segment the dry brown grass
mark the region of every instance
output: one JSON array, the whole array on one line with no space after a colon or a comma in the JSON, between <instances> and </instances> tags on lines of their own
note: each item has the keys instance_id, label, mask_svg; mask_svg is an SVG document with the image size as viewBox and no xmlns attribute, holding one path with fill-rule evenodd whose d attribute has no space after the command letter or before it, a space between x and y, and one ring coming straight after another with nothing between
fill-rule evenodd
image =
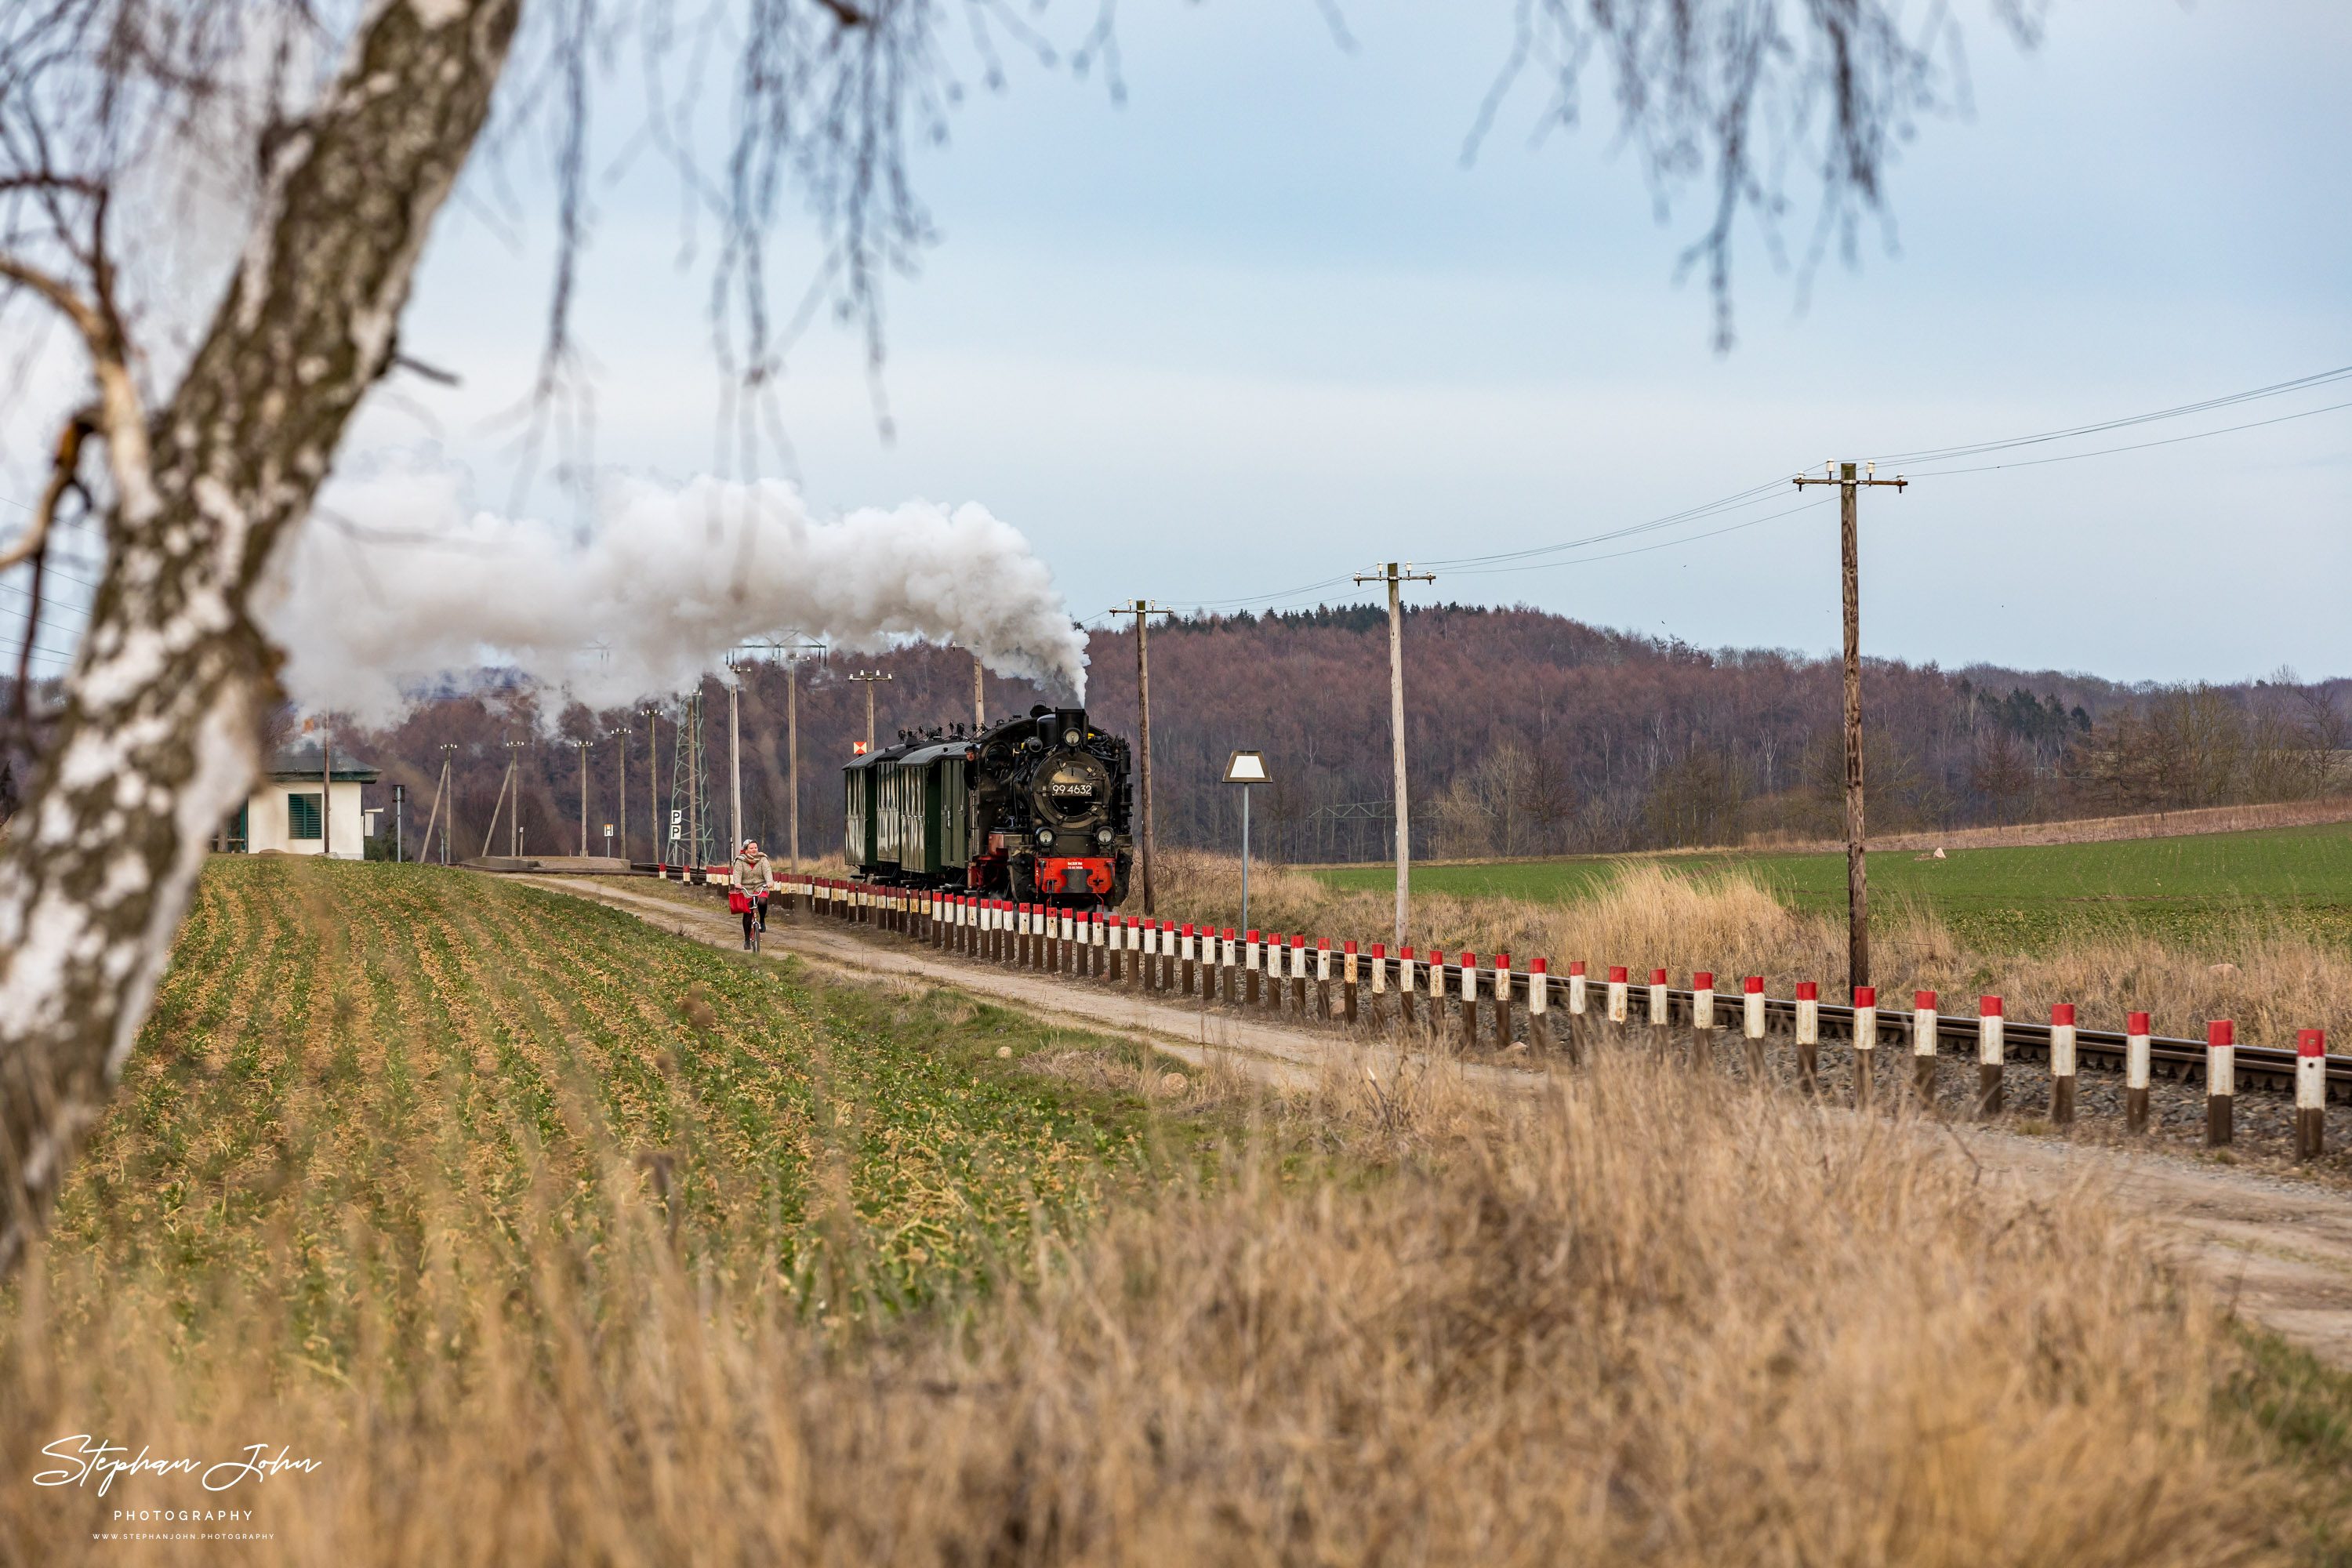
<instances>
[{"instance_id":1,"label":"dry brown grass","mask_svg":"<svg viewBox=\"0 0 2352 1568\"><path fill-rule=\"evenodd\" d=\"M2199 1038L2206 1018L2235 1018L2243 1043L2292 1046L2296 1029L2339 1024L2352 1015L2352 955L2249 912L2193 951L2146 935L2068 936L2036 952L1973 950L1918 903L1882 897L1874 903L1873 966L1884 1005L1908 1009L1913 990L1936 990L1944 1011L1974 1014L1979 994L2000 994L2011 1017L2042 1019L2053 1002L2075 1002L2084 1027L2122 1028L2130 1011L2150 1011L2158 1031ZM1749 973L1765 975L1772 995L1788 996L1794 981L1837 982L1846 971L1843 922L1794 910L1736 870L1679 871L1666 863L1629 864L1596 898L1572 904L1415 892L1412 940L1451 952L1509 952L1521 969L1541 955L1561 974L1570 960L1626 964L1639 975L1664 966L1681 986L1695 970L1711 971L1725 990ZM1263 928L1369 943L1391 937L1392 894L1334 889L1308 872L1254 866L1251 877L1252 918ZM1239 866L1234 858L1178 851L1163 855L1158 883L1164 914L1230 923L1239 919Z\"/></svg>"},{"instance_id":2,"label":"dry brown grass","mask_svg":"<svg viewBox=\"0 0 2352 1568\"><path fill-rule=\"evenodd\" d=\"M625 1205L598 1227L530 1226L527 1283L499 1293L507 1256L461 1199L436 1199L422 1217L431 1355L396 1358L413 1326L385 1322L341 1375L288 1360L268 1311L225 1315L206 1341L179 1337L160 1301L61 1322L28 1299L0 1338L1 1547L15 1563L119 1560L120 1544L91 1541L121 1501L207 1503L193 1486L120 1482L115 1495L24 1488L45 1441L100 1425L166 1455L224 1455L260 1440L323 1460L321 1470L240 1490L267 1542L189 1545L186 1561L469 1564L607 1563L1229 1563L2231 1564L2289 1560L2274 1536L2293 1482L2259 1467L2213 1401L2236 1358L2210 1306L2095 1200L2049 1208L1972 1186L1965 1166L1918 1159L1908 1133L1620 1061L1506 1105L1444 1075L1339 1080L1289 1115L1318 1128L1337 1163L1304 1165L1289 1136L1229 1148L1211 1182L1180 1182L1082 1237L1038 1233L1033 1293L974 1298L878 1338L814 1338L762 1282L681 1270L647 1209Z\"/></svg>"}]
</instances>

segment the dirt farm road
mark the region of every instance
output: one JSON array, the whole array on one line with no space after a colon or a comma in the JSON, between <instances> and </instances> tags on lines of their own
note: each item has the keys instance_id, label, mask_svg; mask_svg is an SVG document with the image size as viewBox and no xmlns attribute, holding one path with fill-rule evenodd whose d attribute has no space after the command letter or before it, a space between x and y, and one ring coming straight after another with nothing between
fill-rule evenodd
<instances>
[{"instance_id":1,"label":"dirt farm road","mask_svg":"<svg viewBox=\"0 0 2352 1568\"><path fill-rule=\"evenodd\" d=\"M2243 1317L2271 1329L2336 1367L2352 1370L2352 1194L2261 1171L2206 1165L2169 1154L1955 1126L1930 1141L1948 1157L1971 1159L1988 1178L2049 1198L2126 1204L2146 1214L2169 1246ZM908 942L870 941L850 927L805 918L771 923L768 954L791 955L840 973L943 985L1076 1028L1125 1037L1193 1065L1243 1071L1278 1087L1302 1087L1318 1079L1335 1052L1354 1048L1339 1035L1238 1016L1228 1009L1149 999L1139 994L960 961ZM723 948L740 946L740 923L721 905L597 884L578 878L517 876L515 880L612 905L688 938ZM1533 1074L1508 1067L1461 1064L1465 1074L1504 1084L1531 1084Z\"/></svg>"}]
</instances>

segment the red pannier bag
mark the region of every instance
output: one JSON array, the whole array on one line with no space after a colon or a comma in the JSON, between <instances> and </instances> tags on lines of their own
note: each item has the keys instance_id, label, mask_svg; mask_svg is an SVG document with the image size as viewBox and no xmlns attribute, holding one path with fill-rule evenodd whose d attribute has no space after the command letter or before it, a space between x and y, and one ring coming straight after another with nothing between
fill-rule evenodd
<instances>
[{"instance_id":1,"label":"red pannier bag","mask_svg":"<svg viewBox=\"0 0 2352 1568\"><path fill-rule=\"evenodd\" d=\"M750 896L741 889L732 889L729 895L729 905L731 912L738 914L751 912L754 907Z\"/></svg>"}]
</instances>

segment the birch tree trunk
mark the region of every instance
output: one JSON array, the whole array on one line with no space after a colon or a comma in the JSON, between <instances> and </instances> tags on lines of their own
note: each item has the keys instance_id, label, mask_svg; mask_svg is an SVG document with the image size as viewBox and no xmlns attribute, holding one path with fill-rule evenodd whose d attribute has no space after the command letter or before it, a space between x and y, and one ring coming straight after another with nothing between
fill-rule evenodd
<instances>
[{"instance_id":1,"label":"birch tree trunk","mask_svg":"<svg viewBox=\"0 0 2352 1568\"><path fill-rule=\"evenodd\" d=\"M115 491L107 563L42 774L0 857L0 1276L20 1263L133 1046L214 831L257 776L259 715L275 698L275 654L247 616L248 597L324 479L350 416L393 355L396 325L430 226L483 126L515 32L520 0L374 0L362 16L341 70L315 110L263 153L265 190L225 300L177 392L151 419L126 418L104 429Z\"/></svg>"}]
</instances>

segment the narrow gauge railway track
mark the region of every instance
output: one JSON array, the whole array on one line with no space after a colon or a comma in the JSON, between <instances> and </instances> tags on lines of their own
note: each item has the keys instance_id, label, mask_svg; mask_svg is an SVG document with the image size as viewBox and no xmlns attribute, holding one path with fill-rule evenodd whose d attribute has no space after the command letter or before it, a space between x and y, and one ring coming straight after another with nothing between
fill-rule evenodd
<instances>
[{"instance_id":1,"label":"narrow gauge railway track","mask_svg":"<svg viewBox=\"0 0 2352 1568\"><path fill-rule=\"evenodd\" d=\"M1197 929L1202 997L1232 1000L1230 979L1262 973L1288 983L1345 984L1347 1017L1356 1017L1360 992L1374 1005L1402 991L1440 1008L1485 1006L1507 1029L1513 1013L1528 1022L1529 1044L1541 1044L1533 1019L1586 1028L1693 1028L1699 990L1664 986L1665 1017L1653 1020L1648 1012L1651 984L1629 980L1630 1005L1622 1026L1609 1025L1602 1004L1609 984L1588 975L1548 973L1545 959L1524 969L1444 962L1440 954L1403 959L1325 939L1235 942L1231 931L1034 907L1037 932L1031 934L1032 908L999 900L962 898L877 883L800 879L790 885L812 912L883 927L942 948L959 944L957 934L984 925L1023 952L1055 950L1056 968L1081 952L1142 961L1160 989L1172 983L1181 942L1184 991L1192 992ZM2291 1097L2296 1090L2298 1052L2284 1047L2236 1044L2233 1085ZM2147 1037L2149 1074L2175 1082L2201 1082L2210 1060L2207 1041L2150 1034ZM2124 1073L2130 1036L2075 1026L2076 1068ZM2002 1017L2001 1038L2005 1060L2048 1063L2053 1026ZM1937 1013L1937 1058L1974 1058L1980 1039L1979 1017ZM1913 1012L1880 1006L1874 1044L1898 1058L1913 1050ZM1858 1009L1852 1005L1815 1002L1818 1037L1853 1045ZM1711 991L1713 1027L1737 1038L1745 1027L1743 992ZM1764 997L1764 1032L1785 1039L1798 1033L1799 999ZM2329 1101L2352 1104L2352 1056L2324 1057L2324 1089ZM1586 1009L1573 1005L1580 978ZM1043 958L1017 960L1024 967L1043 966Z\"/></svg>"}]
</instances>

